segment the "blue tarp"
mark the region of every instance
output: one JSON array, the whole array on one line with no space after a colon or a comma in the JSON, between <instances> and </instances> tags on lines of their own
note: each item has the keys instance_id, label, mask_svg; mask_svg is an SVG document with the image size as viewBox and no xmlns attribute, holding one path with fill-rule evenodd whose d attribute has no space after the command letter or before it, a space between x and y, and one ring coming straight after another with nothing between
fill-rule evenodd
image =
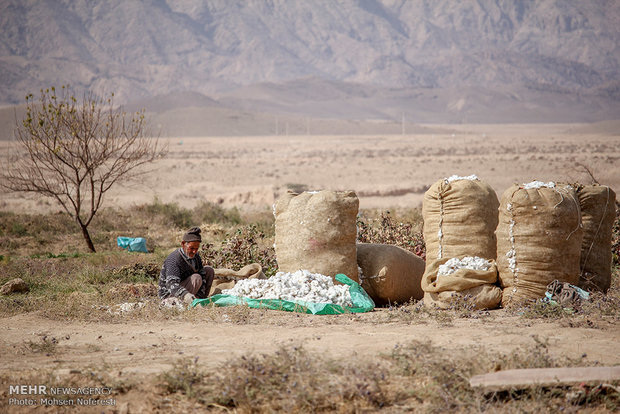
<instances>
[{"instance_id":1,"label":"blue tarp","mask_svg":"<svg viewBox=\"0 0 620 414\"><path fill-rule=\"evenodd\" d=\"M148 252L146 244L146 239L141 237L134 238L130 237L117 237L117 245L122 248L126 249L131 252L143 252L147 253Z\"/></svg>"}]
</instances>

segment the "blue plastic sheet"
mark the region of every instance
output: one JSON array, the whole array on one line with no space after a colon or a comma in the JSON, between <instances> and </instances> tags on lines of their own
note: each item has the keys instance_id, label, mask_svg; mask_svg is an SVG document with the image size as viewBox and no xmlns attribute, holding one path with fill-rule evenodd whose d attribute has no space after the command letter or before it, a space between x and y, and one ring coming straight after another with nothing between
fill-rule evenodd
<instances>
[{"instance_id":1,"label":"blue plastic sheet","mask_svg":"<svg viewBox=\"0 0 620 414\"><path fill-rule=\"evenodd\" d=\"M336 274L335 279L343 284L348 285L353 305L352 307L341 306L329 303L315 303L299 301L291 301L276 299L255 299L230 295L218 294L205 299L195 299L189 307L196 307L197 305L206 306L212 304L216 306L225 306L246 305L251 308L262 308L320 315L330 315L348 313L355 313L368 312L374 309L375 305L373 301L360 285L343 274Z\"/></svg>"},{"instance_id":2,"label":"blue plastic sheet","mask_svg":"<svg viewBox=\"0 0 620 414\"><path fill-rule=\"evenodd\" d=\"M117 237L117 244L118 246L131 252L142 252L146 253L148 252L146 243L146 239L141 237L134 238L130 237Z\"/></svg>"}]
</instances>

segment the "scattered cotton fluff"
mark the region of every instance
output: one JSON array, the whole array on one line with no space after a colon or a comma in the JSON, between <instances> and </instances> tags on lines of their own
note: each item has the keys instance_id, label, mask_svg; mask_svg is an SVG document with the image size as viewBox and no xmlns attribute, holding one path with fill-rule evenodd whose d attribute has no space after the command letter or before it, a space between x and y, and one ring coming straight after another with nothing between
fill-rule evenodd
<instances>
[{"instance_id":1,"label":"scattered cotton fluff","mask_svg":"<svg viewBox=\"0 0 620 414\"><path fill-rule=\"evenodd\" d=\"M488 260L475 256L473 257L470 256L466 257L461 258L463 259L453 258L449 259L445 264L439 266L437 276L442 276L449 275L455 272L460 269L481 270L488 271L492 263Z\"/></svg>"},{"instance_id":2,"label":"scattered cotton fluff","mask_svg":"<svg viewBox=\"0 0 620 414\"><path fill-rule=\"evenodd\" d=\"M437 259L441 259L442 257L443 247L442 243L443 235L442 227L443 223L444 208L444 201L442 197L440 200L440 216L438 226L439 227L438 232L438 250Z\"/></svg>"},{"instance_id":3,"label":"scattered cotton fluff","mask_svg":"<svg viewBox=\"0 0 620 414\"><path fill-rule=\"evenodd\" d=\"M507 203L507 210L511 215L510 225L509 230L509 237L511 244L511 248L506 254L510 270L512 271L514 278L512 293L516 292L516 286L518 279L518 273L516 253L515 246L514 228L515 224L512 208L512 203Z\"/></svg>"},{"instance_id":4,"label":"scattered cotton fluff","mask_svg":"<svg viewBox=\"0 0 620 414\"><path fill-rule=\"evenodd\" d=\"M469 180L473 181L478 180L480 179L474 174L475 175L463 176L453 175L447 178L444 178L445 182L448 183L459 180Z\"/></svg>"},{"instance_id":5,"label":"scattered cotton fluff","mask_svg":"<svg viewBox=\"0 0 620 414\"><path fill-rule=\"evenodd\" d=\"M108 308L107 312L114 315L123 315L134 311L140 309L147 304L143 302L125 302L127 303L117 304L112 307L114 308Z\"/></svg>"},{"instance_id":6,"label":"scattered cotton fluff","mask_svg":"<svg viewBox=\"0 0 620 414\"><path fill-rule=\"evenodd\" d=\"M551 188L555 188L556 184L555 183L550 181L551 182L546 183L539 181L533 181L531 182L522 184L524 189L537 189L543 187Z\"/></svg>"},{"instance_id":7,"label":"scattered cotton fluff","mask_svg":"<svg viewBox=\"0 0 620 414\"><path fill-rule=\"evenodd\" d=\"M274 299L320 303L330 303L343 306L353 306L348 286L342 285L334 285L332 278L324 275L311 273L307 270L299 270L293 273L281 272L267 279L246 279L238 281L232 289L223 290L222 294L248 297L254 299Z\"/></svg>"}]
</instances>

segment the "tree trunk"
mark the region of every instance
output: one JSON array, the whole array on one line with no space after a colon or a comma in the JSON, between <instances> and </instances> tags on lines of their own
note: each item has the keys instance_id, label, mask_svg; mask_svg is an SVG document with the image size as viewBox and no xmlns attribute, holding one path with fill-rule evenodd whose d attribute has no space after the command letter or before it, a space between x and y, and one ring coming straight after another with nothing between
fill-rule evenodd
<instances>
[{"instance_id":1,"label":"tree trunk","mask_svg":"<svg viewBox=\"0 0 620 414\"><path fill-rule=\"evenodd\" d=\"M94 253L96 251L86 226L81 223L79 223L82 230L82 233L86 243L90 251Z\"/></svg>"}]
</instances>

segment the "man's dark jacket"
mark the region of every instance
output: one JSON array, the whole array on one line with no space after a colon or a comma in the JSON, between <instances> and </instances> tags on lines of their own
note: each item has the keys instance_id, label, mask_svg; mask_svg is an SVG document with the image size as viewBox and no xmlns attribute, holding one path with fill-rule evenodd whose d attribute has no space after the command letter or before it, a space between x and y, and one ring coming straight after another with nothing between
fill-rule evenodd
<instances>
[{"instance_id":1,"label":"man's dark jacket","mask_svg":"<svg viewBox=\"0 0 620 414\"><path fill-rule=\"evenodd\" d=\"M159 287L159 296L161 300L170 297L177 297L182 299L188 292L180 283L189 277L194 273L200 273L203 283L196 295L197 298L206 298L209 292L205 292L207 284L206 276L206 272L199 255L197 254L191 259L187 256L181 247L171 253L165 260L160 274Z\"/></svg>"}]
</instances>

